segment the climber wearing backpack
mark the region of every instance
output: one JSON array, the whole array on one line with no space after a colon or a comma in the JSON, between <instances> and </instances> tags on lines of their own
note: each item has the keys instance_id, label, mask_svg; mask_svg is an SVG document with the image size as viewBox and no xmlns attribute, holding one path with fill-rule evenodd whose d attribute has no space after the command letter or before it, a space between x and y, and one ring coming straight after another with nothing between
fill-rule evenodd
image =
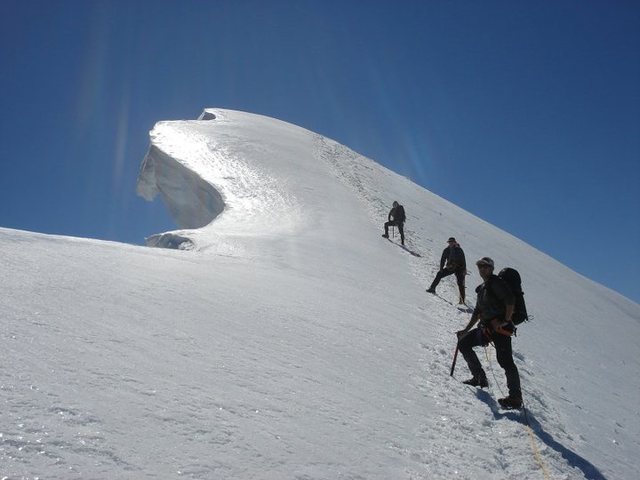
<instances>
[{"instance_id":1,"label":"climber wearing backpack","mask_svg":"<svg viewBox=\"0 0 640 480\"><path fill-rule=\"evenodd\" d=\"M498 400L501 406L508 409L519 409L522 405L522 399L519 373L514 361L512 353L511 337L516 329L512 321L514 313L515 297L507 283L494 273L494 261L488 257L484 257L476 262L480 275L485 282L476 288L477 298L477 303L471 318L466 327L457 333L458 339L458 348L468 365L473 377L462 383L483 388L488 386L486 375L478 358L472 348L479 346L485 346L492 342L496 348L498 364L505 370L509 396ZM479 327L471 329L479 320Z\"/></svg>"},{"instance_id":2,"label":"climber wearing backpack","mask_svg":"<svg viewBox=\"0 0 640 480\"><path fill-rule=\"evenodd\" d=\"M466 264L465 256L464 252L454 237L450 237L447 241L448 245L443 251L440 262L440 269L431 285L426 291L433 294L437 293L435 289L443 277L455 274L459 291L459 304L465 304L465 286Z\"/></svg>"},{"instance_id":3,"label":"climber wearing backpack","mask_svg":"<svg viewBox=\"0 0 640 480\"><path fill-rule=\"evenodd\" d=\"M404 207L395 200L391 209L388 215L388 221L384 225L384 232L385 232L382 236L385 238L389 238L388 231L389 226L396 226L400 234L401 240L401 244L404 245L404 230L403 228L406 217Z\"/></svg>"}]
</instances>

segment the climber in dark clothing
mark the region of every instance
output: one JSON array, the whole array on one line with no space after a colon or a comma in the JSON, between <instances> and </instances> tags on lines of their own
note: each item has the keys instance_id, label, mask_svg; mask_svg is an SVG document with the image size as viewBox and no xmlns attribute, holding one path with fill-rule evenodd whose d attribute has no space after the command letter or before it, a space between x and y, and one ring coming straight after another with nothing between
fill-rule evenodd
<instances>
[{"instance_id":1,"label":"climber in dark clothing","mask_svg":"<svg viewBox=\"0 0 640 480\"><path fill-rule=\"evenodd\" d=\"M515 328L511 320L513 315L515 299L509 288L503 280L493 273L494 267L494 261L488 257L484 257L477 262L480 275L485 282L476 289L477 295L477 303L471 318L466 327L457 333L458 339L458 347L468 365L473 377L462 383L483 388L488 386L485 372L473 348L479 346L485 346L492 342L496 348L498 364L505 370L509 396L498 400L503 408L520 408L522 404L522 398L519 373L513 358L511 337L514 332ZM471 329L479 320L479 327Z\"/></svg>"},{"instance_id":2,"label":"climber in dark clothing","mask_svg":"<svg viewBox=\"0 0 640 480\"><path fill-rule=\"evenodd\" d=\"M464 252L453 236L448 239L448 245L443 251L440 263L440 269L431 285L426 291L435 294L435 290L441 279L455 273L459 292L459 304L465 304L465 287L466 261Z\"/></svg>"},{"instance_id":3,"label":"climber in dark clothing","mask_svg":"<svg viewBox=\"0 0 640 480\"><path fill-rule=\"evenodd\" d=\"M401 240L401 244L404 245L404 230L403 228L406 217L404 207L394 200L393 206L388 215L388 221L384 225L384 232L386 232L382 235L385 239L389 237L388 232L388 228L391 226L396 226L400 234Z\"/></svg>"}]
</instances>

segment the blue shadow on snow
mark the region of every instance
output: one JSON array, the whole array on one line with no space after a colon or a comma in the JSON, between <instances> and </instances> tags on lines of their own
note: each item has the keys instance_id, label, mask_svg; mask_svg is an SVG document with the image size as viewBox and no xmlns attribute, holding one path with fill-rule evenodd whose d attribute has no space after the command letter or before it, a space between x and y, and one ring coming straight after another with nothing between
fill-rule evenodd
<instances>
[{"instance_id":1,"label":"blue shadow on snow","mask_svg":"<svg viewBox=\"0 0 640 480\"><path fill-rule=\"evenodd\" d=\"M590 462L573 451L564 446L555 440L549 433L545 432L542 426L535 418L528 409L526 414L531 428L542 442L559 453L571 466L580 469L587 480L606 480L606 477ZM495 419L505 418L527 425L523 413L516 411L501 411L497 402L489 393L482 390L477 390L476 394L477 398L487 404L490 408Z\"/></svg>"}]
</instances>

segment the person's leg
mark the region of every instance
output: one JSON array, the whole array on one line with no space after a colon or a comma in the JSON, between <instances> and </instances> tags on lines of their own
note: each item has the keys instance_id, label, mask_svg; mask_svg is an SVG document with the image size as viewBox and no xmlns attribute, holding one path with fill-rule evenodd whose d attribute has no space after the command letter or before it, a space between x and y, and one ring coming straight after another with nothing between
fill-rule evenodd
<instances>
[{"instance_id":1,"label":"person's leg","mask_svg":"<svg viewBox=\"0 0 640 480\"><path fill-rule=\"evenodd\" d=\"M401 244L404 245L405 239L404 234L403 223L402 222L398 222L397 225L397 227L399 231L401 239Z\"/></svg>"},{"instance_id":2,"label":"person's leg","mask_svg":"<svg viewBox=\"0 0 640 480\"><path fill-rule=\"evenodd\" d=\"M438 285L442 278L444 278L454 273L453 271L446 268L439 271L433 281L431 285L427 291L435 293L435 289Z\"/></svg>"},{"instance_id":3,"label":"person's leg","mask_svg":"<svg viewBox=\"0 0 640 480\"><path fill-rule=\"evenodd\" d=\"M495 333L493 339L496 350L498 363L505 371L506 379L510 397L522 399L519 373L516 365L513 359L511 337Z\"/></svg>"},{"instance_id":4,"label":"person's leg","mask_svg":"<svg viewBox=\"0 0 640 480\"><path fill-rule=\"evenodd\" d=\"M465 269L458 269L460 270L456 270L456 278L460 296L460 303L465 303L465 277L466 273Z\"/></svg>"},{"instance_id":5,"label":"person's leg","mask_svg":"<svg viewBox=\"0 0 640 480\"><path fill-rule=\"evenodd\" d=\"M458 341L458 347L459 351L463 356L473 377L477 379L484 379L486 384L486 375L478 358L473 349L474 347L486 345L487 343L481 328L475 328L470 331Z\"/></svg>"},{"instance_id":6,"label":"person's leg","mask_svg":"<svg viewBox=\"0 0 640 480\"><path fill-rule=\"evenodd\" d=\"M435 289L438 285L441 279L443 278L444 274L444 270L440 270L436 275L430 286L427 290L429 292L435 293Z\"/></svg>"},{"instance_id":7,"label":"person's leg","mask_svg":"<svg viewBox=\"0 0 640 480\"><path fill-rule=\"evenodd\" d=\"M385 232L383 236L386 237L388 237L388 230L389 226L393 225L393 222L389 221L385 223L384 224L384 230Z\"/></svg>"}]
</instances>

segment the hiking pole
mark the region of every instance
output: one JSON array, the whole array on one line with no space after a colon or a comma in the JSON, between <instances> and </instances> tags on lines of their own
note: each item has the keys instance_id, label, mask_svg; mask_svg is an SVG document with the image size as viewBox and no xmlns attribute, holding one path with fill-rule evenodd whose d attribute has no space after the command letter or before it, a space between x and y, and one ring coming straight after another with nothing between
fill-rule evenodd
<instances>
[{"instance_id":1,"label":"hiking pole","mask_svg":"<svg viewBox=\"0 0 640 480\"><path fill-rule=\"evenodd\" d=\"M452 364L451 367L450 372L450 376L453 376L456 364L459 349L459 345L458 342L457 342Z\"/></svg>"}]
</instances>

